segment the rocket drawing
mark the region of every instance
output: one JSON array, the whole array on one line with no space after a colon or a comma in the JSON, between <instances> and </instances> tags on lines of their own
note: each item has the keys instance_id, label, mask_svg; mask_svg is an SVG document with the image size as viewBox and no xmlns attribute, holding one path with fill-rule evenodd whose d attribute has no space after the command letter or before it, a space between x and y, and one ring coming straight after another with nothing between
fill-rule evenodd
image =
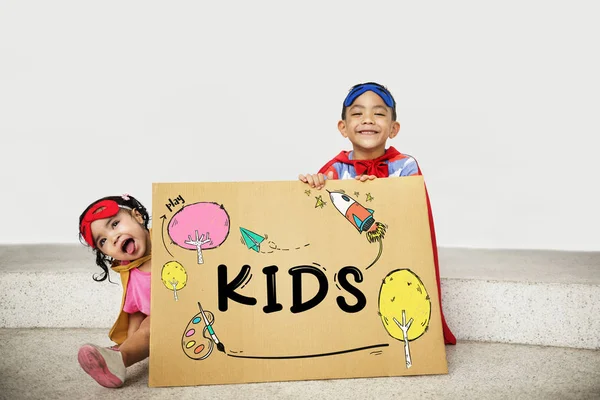
<instances>
[{"instance_id":1,"label":"rocket drawing","mask_svg":"<svg viewBox=\"0 0 600 400\"><path fill-rule=\"evenodd\" d=\"M379 243L379 251L377 257L364 269L368 269L378 261L383 251L383 240L387 229L387 225L383 223L375 221L373 214L375 210L369 209L364 207L354 199L343 192L332 192L328 191L332 202L335 208L357 229L359 233L365 232L366 239L370 243Z\"/></svg>"},{"instance_id":2,"label":"rocket drawing","mask_svg":"<svg viewBox=\"0 0 600 400\"><path fill-rule=\"evenodd\" d=\"M374 210L365 208L362 205L352 198L344 193L340 192L329 192L331 200L336 209L359 231L359 233L372 231L376 229L375 220L373 216Z\"/></svg>"}]
</instances>

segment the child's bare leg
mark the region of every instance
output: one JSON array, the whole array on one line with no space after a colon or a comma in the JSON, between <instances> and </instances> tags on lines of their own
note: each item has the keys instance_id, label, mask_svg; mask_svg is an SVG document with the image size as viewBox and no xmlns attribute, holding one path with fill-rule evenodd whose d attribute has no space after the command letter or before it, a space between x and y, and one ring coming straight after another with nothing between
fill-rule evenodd
<instances>
[{"instance_id":1,"label":"child's bare leg","mask_svg":"<svg viewBox=\"0 0 600 400\"><path fill-rule=\"evenodd\" d=\"M150 318L148 315L141 323L138 329L123 342L119 348L125 365L127 367L145 359L149 356L149 347L150 325Z\"/></svg>"}]
</instances>

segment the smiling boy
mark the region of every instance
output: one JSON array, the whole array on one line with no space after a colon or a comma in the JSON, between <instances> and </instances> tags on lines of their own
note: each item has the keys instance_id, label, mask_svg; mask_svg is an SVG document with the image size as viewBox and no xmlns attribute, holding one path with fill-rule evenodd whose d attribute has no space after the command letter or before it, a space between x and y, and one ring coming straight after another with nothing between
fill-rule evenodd
<instances>
[{"instance_id":1,"label":"smiling boy","mask_svg":"<svg viewBox=\"0 0 600 400\"><path fill-rule=\"evenodd\" d=\"M388 139L392 139L398 135L401 126L397 120L395 99L386 87L374 82L356 84L350 90L343 103L341 118L337 125L340 133L352 143L353 151L342 151L322 167L317 174L298 175L300 180L314 188L319 189L323 188L327 179L356 179L361 181L372 180L378 178L422 175L417 163L413 157L400 153L393 147L385 148ZM434 261L441 310L441 296L438 255L434 224L428 195L425 189L429 220ZM456 344L456 339L447 325L442 310L441 314L444 339L446 344Z\"/></svg>"}]
</instances>

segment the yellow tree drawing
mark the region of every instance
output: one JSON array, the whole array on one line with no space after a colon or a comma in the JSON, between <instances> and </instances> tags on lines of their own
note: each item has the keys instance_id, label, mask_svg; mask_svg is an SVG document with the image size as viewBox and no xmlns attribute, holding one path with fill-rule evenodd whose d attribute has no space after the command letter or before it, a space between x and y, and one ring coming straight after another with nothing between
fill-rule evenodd
<instances>
[{"instance_id":1,"label":"yellow tree drawing","mask_svg":"<svg viewBox=\"0 0 600 400\"><path fill-rule=\"evenodd\" d=\"M431 303L426 288L418 276L408 269L398 269L390 272L383 281L379 295L379 313L385 328L390 336L398 340L402 340L404 344L406 367L410 368L412 364L409 342L419 338L427 331L431 314Z\"/></svg>"},{"instance_id":2,"label":"yellow tree drawing","mask_svg":"<svg viewBox=\"0 0 600 400\"><path fill-rule=\"evenodd\" d=\"M166 288L173 291L174 295L175 301L178 301L177 291L183 289L187 282L187 273L185 269L179 262L175 261L171 261L166 263L163 267L161 271L161 279Z\"/></svg>"}]
</instances>

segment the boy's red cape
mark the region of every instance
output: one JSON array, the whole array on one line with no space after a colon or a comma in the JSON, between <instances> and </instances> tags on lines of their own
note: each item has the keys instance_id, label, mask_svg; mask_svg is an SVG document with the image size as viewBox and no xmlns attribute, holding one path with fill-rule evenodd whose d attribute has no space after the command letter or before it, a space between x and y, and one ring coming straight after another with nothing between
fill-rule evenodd
<instances>
[{"instance_id":1,"label":"boy's red cape","mask_svg":"<svg viewBox=\"0 0 600 400\"><path fill-rule=\"evenodd\" d=\"M372 160L351 160L348 158L349 152L345 151L340 152L336 157L331 160L320 169L318 173L325 173L334 163L339 162L354 166L358 177L363 174L374 175L378 178L384 178L389 176L388 166L386 161L401 155L394 147L389 147L383 156ZM433 216L431 209L430 202L426 186L425 187L426 200L427 206L435 270L436 278L438 289L438 294L444 339L446 344L456 344L456 338L450 330L445 320L441 303L441 291L439 271L438 253ZM417 162L418 176L422 174Z\"/></svg>"}]
</instances>

